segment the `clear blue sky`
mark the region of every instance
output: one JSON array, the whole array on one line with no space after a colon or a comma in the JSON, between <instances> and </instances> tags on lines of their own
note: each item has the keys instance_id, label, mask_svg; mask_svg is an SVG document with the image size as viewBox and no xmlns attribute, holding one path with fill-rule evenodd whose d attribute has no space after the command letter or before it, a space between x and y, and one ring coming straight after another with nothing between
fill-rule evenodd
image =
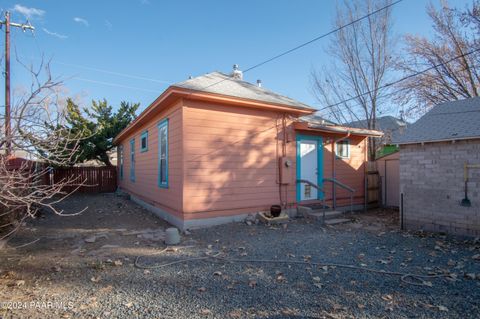
<instances>
[{"instance_id":1,"label":"clear blue sky","mask_svg":"<svg viewBox=\"0 0 480 319\"><path fill-rule=\"evenodd\" d=\"M69 95L79 96L87 106L92 99L106 98L114 107L123 100L141 103L141 111L146 107L171 83L185 80L190 75L195 76L215 70L229 72L235 62L245 69L272 56L326 32L332 28L336 0L262 1L257 0L231 1L218 0L164 1L157 0L99 1L15 1L5 0L0 5L0 9L12 11L12 21L24 23L26 14L36 28L35 37L18 29L12 31L12 87L17 88L31 84L27 74L15 60L15 48L23 62L38 64L42 53L48 58L52 58L52 75L63 77ZM329 57L323 50L330 40L326 38L252 71L245 75L245 80L253 82L261 78L265 87L319 108L311 92L310 75L312 68L329 64ZM425 12L426 0L405 0L394 7L394 24L397 37L408 32L429 36L431 32L431 24ZM464 7L468 0L455 0L450 3ZM3 31L0 40L0 50L4 50ZM4 92L2 79L0 92L2 101Z\"/></svg>"}]
</instances>

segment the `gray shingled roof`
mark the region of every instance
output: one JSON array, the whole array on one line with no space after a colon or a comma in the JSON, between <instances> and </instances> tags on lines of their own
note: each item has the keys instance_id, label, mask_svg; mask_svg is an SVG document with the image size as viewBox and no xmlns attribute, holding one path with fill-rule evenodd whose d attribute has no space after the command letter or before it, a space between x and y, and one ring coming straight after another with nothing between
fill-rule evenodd
<instances>
[{"instance_id":1,"label":"gray shingled roof","mask_svg":"<svg viewBox=\"0 0 480 319\"><path fill-rule=\"evenodd\" d=\"M390 144L393 139L397 139L398 137L397 135L403 134L405 129L409 123L401 119L399 119L393 116L385 116L381 117L376 117L376 130L382 131L384 134L384 143ZM345 124L347 126L367 129L368 125L366 120L359 120L361 121L356 121Z\"/></svg>"},{"instance_id":2,"label":"gray shingled roof","mask_svg":"<svg viewBox=\"0 0 480 319\"><path fill-rule=\"evenodd\" d=\"M393 116L384 116L382 117L377 117L376 120L376 129L385 132L389 131L392 132L397 130L402 127L405 127L408 123L404 121ZM359 120L361 121L356 121L345 124L347 126L359 128L368 128L368 125L366 120Z\"/></svg>"},{"instance_id":3,"label":"gray shingled roof","mask_svg":"<svg viewBox=\"0 0 480 319\"><path fill-rule=\"evenodd\" d=\"M233 77L220 72L213 72L181 82L171 85L174 87L179 87L188 89L236 97L271 103L280 104L299 109L315 110L313 108L305 104L285 96L276 93L248 82L232 78Z\"/></svg>"},{"instance_id":4,"label":"gray shingled roof","mask_svg":"<svg viewBox=\"0 0 480 319\"><path fill-rule=\"evenodd\" d=\"M408 144L425 142L429 142L475 138L480 138L480 97L477 97L464 100L448 102L438 105L433 108L416 122L408 126L404 134L397 136L392 142L395 144Z\"/></svg>"},{"instance_id":5,"label":"gray shingled roof","mask_svg":"<svg viewBox=\"0 0 480 319\"><path fill-rule=\"evenodd\" d=\"M317 115L312 114L310 115L306 115L299 118L299 120L313 124L330 125L336 125L336 123Z\"/></svg>"}]
</instances>

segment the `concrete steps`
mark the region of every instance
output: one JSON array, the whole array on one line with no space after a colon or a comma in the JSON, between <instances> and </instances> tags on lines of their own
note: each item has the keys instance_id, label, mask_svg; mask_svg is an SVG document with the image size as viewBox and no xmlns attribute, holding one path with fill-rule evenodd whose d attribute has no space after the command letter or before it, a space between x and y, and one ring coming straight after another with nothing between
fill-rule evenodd
<instances>
[{"instance_id":1,"label":"concrete steps","mask_svg":"<svg viewBox=\"0 0 480 319\"><path fill-rule=\"evenodd\" d=\"M338 218L339 217L343 217L343 213L339 211L325 211L325 220ZM308 217L315 219L323 219L323 211L321 210L312 210L311 212L307 213Z\"/></svg>"},{"instance_id":2,"label":"concrete steps","mask_svg":"<svg viewBox=\"0 0 480 319\"><path fill-rule=\"evenodd\" d=\"M298 206L297 211L298 209L298 214L306 218L312 219L320 222L325 221L325 225L335 225L350 222L349 219L344 218L344 213L340 211L336 211L328 210L325 211L325 220L323 219L324 213L322 209L313 209L309 207L305 206Z\"/></svg>"}]
</instances>

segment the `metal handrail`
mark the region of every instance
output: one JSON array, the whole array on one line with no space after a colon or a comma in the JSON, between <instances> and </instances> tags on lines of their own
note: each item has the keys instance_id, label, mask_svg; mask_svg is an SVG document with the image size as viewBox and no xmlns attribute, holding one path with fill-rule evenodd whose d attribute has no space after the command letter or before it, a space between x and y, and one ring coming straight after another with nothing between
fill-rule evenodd
<instances>
[{"instance_id":1,"label":"metal handrail","mask_svg":"<svg viewBox=\"0 0 480 319\"><path fill-rule=\"evenodd\" d=\"M325 198L325 190L316 184L308 180L302 179L297 179L296 183L302 183L307 184L317 189L317 191L319 191L323 193L322 200L323 222L325 222L326 205Z\"/></svg>"},{"instance_id":2,"label":"metal handrail","mask_svg":"<svg viewBox=\"0 0 480 319\"><path fill-rule=\"evenodd\" d=\"M352 193L356 190L350 187L345 184L342 183L335 179L331 178L324 178L323 181L328 181L334 183L343 188Z\"/></svg>"},{"instance_id":3,"label":"metal handrail","mask_svg":"<svg viewBox=\"0 0 480 319\"><path fill-rule=\"evenodd\" d=\"M297 183L304 183L309 185L315 188L323 193L325 193L324 189L319 186L316 184L308 180L302 179L297 179Z\"/></svg>"},{"instance_id":4,"label":"metal handrail","mask_svg":"<svg viewBox=\"0 0 480 319\"><path fill-rule=\"evenodd\" d=\"M344 184L333 178L323 178L323 181L331 182L332 184L337 185L346 190L350 192L350 212L353 213L353 194L355 191L356 190ZM335 194L333 200L333 208L336 209L336 193L334 192Z\"/></svg>"}]
</instances>

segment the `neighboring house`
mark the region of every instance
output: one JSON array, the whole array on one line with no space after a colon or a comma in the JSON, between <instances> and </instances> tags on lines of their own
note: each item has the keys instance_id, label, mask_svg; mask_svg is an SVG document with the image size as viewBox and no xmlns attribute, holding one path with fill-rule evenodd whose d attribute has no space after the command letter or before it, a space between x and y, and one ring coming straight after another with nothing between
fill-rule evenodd
<instances>
[{"instance_id":1,"label":"neighboring house","mask_svg":"<svg viewBox=\"0 0 480 319\"><path fill-rule=\"evenodd\" d=\"M400 145L400 191L403 195L403 218L404 226L408 229L421 229L431 231L447 232L455 234L474 236L480 236L480 98L473 98L464 100L444 103L436 106L416 122L408 127L404 135L393 141Z\"/></svg>"},{"instance_id":2,"label":"neighboring house","mask_svg":"<svg viewBox=\"0 0 480 319\"><path fill-rule=\"evenodd\" d=\"M333 205L333 193L331 183L324 182L324 178L334 178L355 189L354 204L363 206L366 153L368 136L381 136L380 132L361 129L355 129L298 119L303 116L313 114L315 110L307 105L242 80L241 71L235 70L230 76L216 71L170 86L134 121L113 140L119 150L119 188L130 194L131 198L182 229L212 225L243 219L250 213L267 210L274 204L282 205L289 211L294 211L297 203L319 203L324 196L328 205ZM339 188L335 195L336 207L350 204L350 194ZM310 184L296 182L300 178L325 187L326 193L319 192Z\"/></svg>"},{"instance_id":3,"label":"neighboring house","mask_svg":"<svg viewBox=\"0 0 480 319\"><path fill-rule=\"evenodd\" d=\"M96 160L89 160L82 163L79 163L74 166L81 167L99 167L106 166L104 162L94 159ZM117 164L117 157L118 153L116 149L115 148L107 152L110 162L112 166L116 166Z\"/></svg>"},{"instance_id":4,"label":"neighboring house","mask_svg":"<svg viewBox=\"0 0 480 319\"><path fill-rule=\"evenodd\" d=\"M36 162L25 158L23 157L19 157L15 155L10 155L5 161L5 167L7 170L16 169L30 169L34 166ZM4 160L3 156L5 155L1 154L0 155L0 159L1 157L3 161Z\"/></svg>"},{"instance_id":5,"label":"neighboring house","mask_svg":"<svg viewBox=\"0 0 480 319\"><path fill-rule=\"evenodd\" d=\"M400 119L392 116L385 116L381 117L376 117L376 129L384 133L383 137L377 139L378 148L377 155L378 158L390 154L394 153L398 151L398 147L396 145L392 145L392 140L400 136L405 130L408 124L408 123L401 118ZM360 128L367 128L368 124L366 120L361 120L348 123L346 125L351 127Z\"/></svg>"}]
</instances>

